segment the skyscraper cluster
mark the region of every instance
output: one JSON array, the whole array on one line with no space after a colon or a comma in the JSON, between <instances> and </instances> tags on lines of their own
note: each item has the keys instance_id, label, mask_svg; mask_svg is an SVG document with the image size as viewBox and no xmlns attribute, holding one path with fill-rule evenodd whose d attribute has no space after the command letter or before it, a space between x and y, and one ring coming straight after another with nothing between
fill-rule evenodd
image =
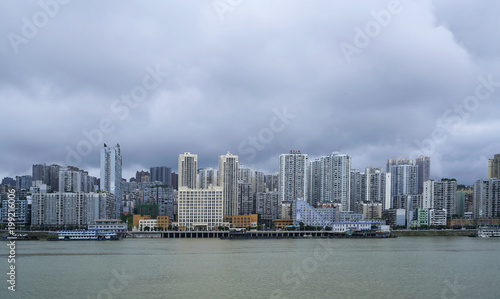
<instances>
[{"instance_id":1,"label":"skyscraper cluster","mask_svg":"<svg viewBox=\"0 0 500 299\"><path fill-rule=\"evenodd\" d=\"M460 191L456 179L443 178L436 180L430 178L431 161L429 157L421 156L415 159L400 158L388 159L385 170L369 166L362 171L352 168L352 159L349 155L337 152L311 159L299 150L292 150L279 156L276 165L279 170L271 175L240 164L238 156L228 152L218 157L218 168L198 168L198 155L186 152L178 156L178 174L172 172L172 168L165 166L154 166L147 171L139 170L129 182L122 179L122 157L120 145L110 147L104 144L100 156L100 178L91 177L87 172L71 166L36 164L32 166L32 174L2 179L2 186L19 189L19 201L31 197L32 206L19 202L20 213L27 215L26 209L30 209L31 221L34 225L82 225L100 217L117 218L123 213L141 213L149 211L158 216L168 216L187 229L213 229L227 222L228 217L260 214L259 221L270 226L275 219L290 219L298 213L292 209L308 204L313 208L331 206L344 213L352 213L370 219L390 218L394 215L404 215L407 225L418 225L426 222L421 219L434 219L432 223L442 223L443 219L459 216L480 217L496 217L500 215L500 153L488 162L488 179L478 180L470 190Z\"/></svg>"}]
</instances>

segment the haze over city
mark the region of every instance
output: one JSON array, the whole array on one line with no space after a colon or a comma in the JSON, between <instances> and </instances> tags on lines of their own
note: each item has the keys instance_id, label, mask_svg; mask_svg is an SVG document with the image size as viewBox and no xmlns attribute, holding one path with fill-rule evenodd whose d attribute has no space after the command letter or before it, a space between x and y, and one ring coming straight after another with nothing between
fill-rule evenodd
<instances>
[{"instance_id":1,"label":"haze over city","mask_svg":"<svg viewBox=\"0 0 500 299\"><path fill-rule=\"evenodd\" d=\"M200 167L217 167L218 157L228 151L239 156L240 164L270 173L278 170L278 155L297 149L313 158L336 151L352 156L352 168L361 169L371 166L385 168L386 159L400 157L431 156L431 178L454 177L461 184L472 184L476 179L487 178L488 159L499 153L500 43L497 37L499 3L483 1L370 1L354 6L347 2L313 1L241 1L230 7L221 7L217 1L198 2L170 1L166 3L132 2L99 3L99 9L92 9L84 2L72 1L55 9L42 6L37 2L2 1L0 7L0 83L0 107L4 129L1 144L0 177L30 174L33 163L52 163L75 166L99 177L99 151L104 143L121 146L123 158L123 179L133 177L136 171L162 165L177 168L178 155L187 151L198 154ZM51 11L47 20L40 18L40 11Z\"/></svg>"}]
</instances>

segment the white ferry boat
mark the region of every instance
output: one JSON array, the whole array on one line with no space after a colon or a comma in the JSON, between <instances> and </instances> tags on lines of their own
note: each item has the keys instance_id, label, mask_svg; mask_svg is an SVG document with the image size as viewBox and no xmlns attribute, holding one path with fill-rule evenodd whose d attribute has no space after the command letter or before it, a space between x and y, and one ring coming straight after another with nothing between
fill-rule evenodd
<instances>
[{"instance_id":1,"label":"white ferry boat","mask_svg":"<svg viewBox=\"0 0 500 299\"><path fill-rule=\"evenodd\" d=\"M120 238L116 232L100 232L96 230L62 230L60 231L56 231L56 233L48 237L48 240L119 240Z\"/></svg>"},{"instance_id":2,"label":"white ferry boat","mask_svg":"<svg viewBox=\"0 0 500 299\"><path fill-rule=\"evenodd\" d=\"M480 227L478 230L478 237L486 238L491 237L500 237L500 227Z\"/></svg>"}]
</instances>

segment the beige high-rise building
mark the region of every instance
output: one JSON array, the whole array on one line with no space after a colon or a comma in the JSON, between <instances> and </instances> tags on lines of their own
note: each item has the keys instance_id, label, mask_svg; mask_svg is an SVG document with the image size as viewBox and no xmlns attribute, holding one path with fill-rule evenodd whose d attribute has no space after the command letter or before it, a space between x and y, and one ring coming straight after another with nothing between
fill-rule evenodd
<instances>
[{"instance_id":1,"label":"beige high-rise building","mask_svg":"<svg viewBox=\"0 0 500 299\"><path fill-rule=\"evenodd\" d=\"M189 152L179 155L178 169L179 173L178 178L178 187L184 186L193 189L197 188L197 158L198 158L196 154L192 154Z\"/></svg>"},{"instance_id":2,"label":"beige high-rise building","mask_svg":"<svg viewBox=\"0 0 500 299\"><path fill-rule=\"evenodd\" d=\"M488 164L488 178L499 178L500 180L500 154L496 154L493 159L489 159Z\"/></svg>"},{"instance_id":3,"label":"beige high-rise building","mask_svg":"<svg viewBox=\"0 0 500 299\"><path fill-rule=\"evenodd\" d=\"M223 187L223 210L224 216L233 216L238 215L238 156L232 154L228 152L226 155L221 155L219 158L218 185L219 186Z\"/></svg>"}]
</instances>

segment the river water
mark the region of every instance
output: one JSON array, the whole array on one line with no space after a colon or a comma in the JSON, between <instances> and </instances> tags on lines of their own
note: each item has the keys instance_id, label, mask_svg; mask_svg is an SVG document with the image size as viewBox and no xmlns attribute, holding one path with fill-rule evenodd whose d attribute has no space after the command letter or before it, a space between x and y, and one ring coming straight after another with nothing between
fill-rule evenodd
<instances>
[{"instance_id":1,"label":"river water","mask_svg":"<svg viewBox=\"0 0 500 299\"><path fill-rule=\"evenodd\" d=\"M338 239L230 240L208 239L127 239L120 241L16 241L16 292L7 290L8 248L2 241L0 268L4 276L0 294L0 298L500 298L500 238L438 237L402 237L394 239Z\"/></svg>"}]
</instances>

